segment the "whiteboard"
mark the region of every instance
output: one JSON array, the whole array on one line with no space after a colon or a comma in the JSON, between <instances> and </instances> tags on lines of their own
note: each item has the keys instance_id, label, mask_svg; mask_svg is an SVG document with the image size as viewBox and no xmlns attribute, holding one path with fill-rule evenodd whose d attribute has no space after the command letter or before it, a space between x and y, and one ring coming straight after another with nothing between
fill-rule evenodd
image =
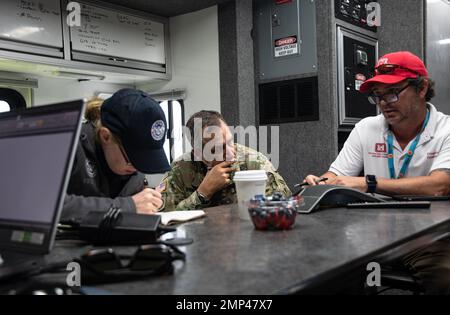
<instances>
[{"instance_id":1,"label":"whiteboard","mask_svg":"<svg viewBox=\"0 0 450 315\"><path fill-rule=\"evenodd\" d=\"M128 60L132 60L148 62L160 64L165 64L164 33L164 24L150 19L133 15L107 8L81 3L81 25L78 27L71 27L70 31L72 46L72 50L82 52L121 58Z\"/></svg>"},{"instance_id":2,"label":"whiteboard","mask_svg":"<svg viewBox=\"0 0 450 315\"><path fill-rule=\"evenodd\" d=\"M41 45L53 47L62 48L63 44L62 26L60 0L0 0L0 38Z\"/></svg>"}]
</instances>

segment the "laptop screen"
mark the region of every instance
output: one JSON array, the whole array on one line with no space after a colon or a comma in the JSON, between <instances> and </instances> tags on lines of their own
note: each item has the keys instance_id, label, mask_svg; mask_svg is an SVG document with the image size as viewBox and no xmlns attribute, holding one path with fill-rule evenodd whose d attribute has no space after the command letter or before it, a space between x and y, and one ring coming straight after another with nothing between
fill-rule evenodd
<instances>
[{"instance_id":1,"label":"laptop screen","mask_svg":"<svg viewBox=\"0 0 450 315\"><path fill-rule=\"evenodd\" d=\"M34 108L19 112L0 115L0 228L0 247L17 247L41 249L50 249L54 232L61 209L78 137L83 106L83 101L77 101Z\"/></svg>"}]
</instances>

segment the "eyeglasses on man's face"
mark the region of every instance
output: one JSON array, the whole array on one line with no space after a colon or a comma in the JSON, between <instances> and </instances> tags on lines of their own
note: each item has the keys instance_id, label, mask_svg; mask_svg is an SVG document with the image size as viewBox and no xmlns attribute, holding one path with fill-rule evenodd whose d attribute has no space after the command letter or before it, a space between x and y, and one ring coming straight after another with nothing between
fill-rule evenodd
<instances>
[{"instance_id":1,"label":"eyeglasses on man's face","mask_svg":"<svg viewBox=\"0 0 450 315\"><path fill-rule=\"evenodd\" d=\"M392 89L386 93L384 94L376 94L372 93L368 95L368 99L370 103L374 105L378 105L380 104L382 100L388 104L394 103L398 101L399 99L399 95L411 85L409 82L407 85L400 89Z\"/></svg>"}]
</instances>

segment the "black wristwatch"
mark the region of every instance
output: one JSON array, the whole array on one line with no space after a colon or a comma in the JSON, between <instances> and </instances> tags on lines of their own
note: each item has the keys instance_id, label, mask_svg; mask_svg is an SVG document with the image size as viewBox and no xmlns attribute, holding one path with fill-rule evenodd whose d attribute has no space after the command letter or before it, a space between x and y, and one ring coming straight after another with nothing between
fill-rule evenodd
<instances>
[{"instance_id":1,"label":"black wristwatch","mask_svg":"<svg viewBox=\"0 0 450 315\"><path fill-rule=\"evenodd\" d=\"M366 175L366 182L368 186L368 193L375 193L377 188L377 180L375 175Z\"/></svg>"},{"instance_id":2,"label":"black wristwatch","mask_svg":"<svg viewBox=\"0 0 450 315\"><path fill-rule=\"evenodd\" d=\"M202 205L206 205L210 202L209 201L206 197L207 196L205 196L197 190L196 192L199 199Z\"/></svg>"}]
</instances>

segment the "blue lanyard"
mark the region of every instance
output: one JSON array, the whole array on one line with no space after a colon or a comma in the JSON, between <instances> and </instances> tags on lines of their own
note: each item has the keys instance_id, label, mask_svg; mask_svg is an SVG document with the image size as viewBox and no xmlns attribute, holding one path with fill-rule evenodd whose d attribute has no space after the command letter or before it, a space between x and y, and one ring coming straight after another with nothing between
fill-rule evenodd
<instances>
[{"instance_id":1,"label":"blue lanyard","mask_svg":"<svg viewBox=\"0 0 450 315\"><path fill-rule=\"evenodd\" d=\"M427 115L422 128L420 132L416 137L408 151L408 154L400 171L398 178L402 178L406 176L408 169L415 152L417 146L420 140L421 136L427 125L429 121L430 117L430 111L427 111ZM388 165L391 179L396 179L395 169L394 164L394 154L393 139L393 135L391 131L388 136Z\"/></svg>"}]
</instances>

